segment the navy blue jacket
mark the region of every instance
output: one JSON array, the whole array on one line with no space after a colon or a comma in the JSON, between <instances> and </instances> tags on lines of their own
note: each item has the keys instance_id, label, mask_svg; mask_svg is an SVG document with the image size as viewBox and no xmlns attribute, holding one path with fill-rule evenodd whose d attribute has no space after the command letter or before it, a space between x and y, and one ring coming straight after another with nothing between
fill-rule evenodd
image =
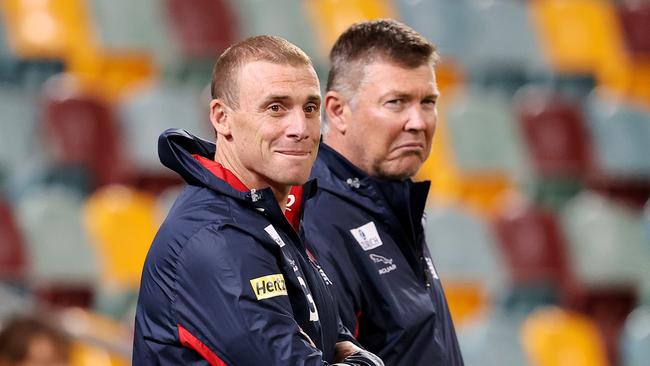
<instances>
[{"instance_id":1,"label":"navy blue jacket","mask_svg":"<svg viewBox=\"0 0 650 366\"><path fill-rule=\"evenodd\" d=\"M134 365L324 365L334 361L336 341L355 340L342 325L329 289L330 282L317 264L308 257L303 241L285 217L270 188L241 192L203 166L192 154L213 158L216 146L180 130L168 130L159 138L159 154L163 164L180 174L188 184L178 198L158 232L148 253L143 271L137 309L133 361ZM368 359L362 357L344 364L356 365L376 365ZM313 194L314 183L303 186L304 200Z\"/></svg>"},{"instance_id":2,"label":"navy blue jacket","mask_svg":"<svg viewBox=\"0 0 650 366\"><path fill-rule=\"evenodd\" d=\"M318 157L311 176L317 178L319 187L315 197L306 202L304 227L307 243L314 248L315 254L334 284L340 315L345 326L357 333L357 339L365 348L379 356L388 366L442 365L447 366L464 365L443 290L425 241L422 224L423 215L430 182L415 183L409 180L403 182L379 180L369 176L325 144L321 144Z\"/></svg>"}]
</instances>

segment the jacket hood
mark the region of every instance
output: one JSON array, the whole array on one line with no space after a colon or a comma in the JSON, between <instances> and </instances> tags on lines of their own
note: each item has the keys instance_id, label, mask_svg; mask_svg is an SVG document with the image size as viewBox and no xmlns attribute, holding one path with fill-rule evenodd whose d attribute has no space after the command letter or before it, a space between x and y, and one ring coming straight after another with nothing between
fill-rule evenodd
<instances>
[{"instance_id":1,"label":"jacket hood","mask_svg":"<svg viewBox=\"0 0 650 366\"><path fill-rule=\"evenodd\" d=\"M284 216L271 189L267 187L258 190L254 189L244 192L239 191L226 182L216 176L199 162L193 155L199 155L213 161L216 150L216 145L195 136L182 129L168 129L161 134L158 141L158 151L160 160L163 165L179 174L188 184L207 188L236 199L246 201L259 210L263 209L271 212L275 220L284 222ZM304 203L315 195L317 188L317 181L313 179L302 185L300 201ZM298 216L302 219L302 204Z\"/></svg>"},{"instance_id":2,"label":"jacket hood","mask_svg":"<svg viewBox=\"0 0 650 366\"><path fill-rule=\"evenodd\" d=\"M239 198L245 198L248 193L243 193L238 191L222 180L218 178L207 169L198 161L194 158L194 154L213 160L216 150L216 145L193 135L186 131L181 129L168 129L159 136L158 143L158 152L160 160L163 165L179 174L188 184L192 185L206 187Z\"/></svg>"}]
</instances>

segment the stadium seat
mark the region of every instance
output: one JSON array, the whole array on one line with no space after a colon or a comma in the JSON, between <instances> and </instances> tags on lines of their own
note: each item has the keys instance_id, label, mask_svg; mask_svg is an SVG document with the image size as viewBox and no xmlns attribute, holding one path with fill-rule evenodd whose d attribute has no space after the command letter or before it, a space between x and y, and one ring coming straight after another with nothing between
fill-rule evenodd
<instances>
[{"instance_id":1,"label":"stadium seat","mask_svg":"<svg viewBox=\"0 0 650 366\"><path fill-rule=\"evenodd\" d=\"M521 198L511 200L494 220L493 224L498 238L497 242L504 254L513 283L514 291L518 291L522 294L513 293L517 302L530 302L533 307L536 302L542 302L564 303L571 300L574 295L575 281L568 263L565 240L556 220L551 212Z\"/></svg>"},{"instance_id":2,"label":"stadium seat","mask_svg":"<svg viewBox=\"0 0 650 366\"><path fill-rule=\"evenodd\" d=\"M0 84L9 85L19 88L33 90L41 87L41 84L52 75L63 71L64 66L62 60L52 59L18 59L8 43L6 28L4 20L0 13Z\"/></svg>"},{"instance_id":3,"label":"stadium seat","mask_svg":"<svg viewBox=\"0 0 650 366\"><path fill-rule=\"evenodd\" d=\"M456 328L461 350L465 364L470 365L495 366L522 366L527 364L519 335L522 321L519 317L497 308L484 316L471 322Z\"/></svg>"},{"instance_id":4,"label":"stadium seat","mask_svg":"<svg viewBox=\"0 0 650 366\"><path fill-rule=\"evenodd\" d=\"M124 51L145 52L152 55L159 65L164 65L177 59L179 50L177 44L172 41L167 11L162 0L145 0L134 2L123 0L90 0L89 5L100 45L104 49L110 51Z\"/></svg>"},{"instance_id":5,"label":"stadium seat","mask_svg":"<svg viewBox=\"0 0 650 366\"><path fill-rule=\"evenodd\" d=\"M81 305L88 306L92 299L93 289L97 279L97 263L95 255L82 228L81 211L83 199L78 193L60 185L38 187L28 192L21 197L16 206L16 218L27 242L29 267L28 280L38 297L59 305Z\"/></svg>"},{"instance_id":6,"label":"stadium seat","mask_svg":"<svg viewBox=\"0 0 650 366\"><path fill-rule=\"evenodd\" d=\"M229 1L221 0L198 0L190 2L183 0L165 0L166 9L171 25L172 34L184 57L201 59L206 58L213 60L214 57L219 55L223 50L237 39L239 34L239 27Z\"/></svg>"},{"instance_id":7,"label":"stadium seat","mask_svg":"<svg viewBox=\"0 0 650 366\"><path fill-rule=\"evenodd\" d=\"M628 103L615 95L597 90L588 99L586 104L587 126L592 137L595 163L597 167L604 175L614 178L646 179L650 178L650 162L647 158L650 154L650 113L644 109L632 103Z\"/></svg>"},{"instance_id":8,"label":"stadium seat","mask_svg":"<svg viewBox=\"0 0 650 366\"><path fill-rule=\"evenodd\" d=\"M83 211L84 223L92 242L100 256L102 264L102 282L105 287L133 291L138 289L144 259L155 234L160 223L156 210L154 197L142 192L136 191L126 186L110 185L98 190L87 200Z\"/></svg>"},{"instance_id":9,"label":"stadium seat","mask_svg":"<svg viewBox=\"0 0 650 366\"><path fill-rule=\"evenodd\" d=\"M581 300L574 305L573 309L589 316L597 325L600 331L601 336L605 343L605 349L611 364L616 365L620 364L620 353L619 349L620 339L625 322L629 315L637 305L638 301L637 288L629 286L608 286L605 285L595 288L586 289Z\"/></svg>"},{"instance_id":10,"label":"stadium seat","mask_svg":"<svg viewBox=\"0 0 650 366\"><path fill-rule=\"evenodd\" d=\"M554 307L539 309L530 314L523 323L521 337L526 354L530 364L538 366L605 366L609 365L607 358L603 350L604 345L595 324L586 316Z\"/></svg>"},{"instance_id":11,"label":"stadium seat","mask_svg":"<svg viewBox=\"0 0 650 366\"><path fill-rule=\"evenodd\" d=\"M538 87L527 87L517 93L514 104L519 123L537 174L541 177L558 177L581 178L586 175L590 167L590 143L583 116L579 104L575 101Z\"/></svg>"},{"instance_id":12,"label":"stadium seat","mask_svg":"<svg viewBox=\"0 0 650 366\"><path fill-rule=\"evenodd\" d=\"M12 208L9 203L0 198L0 281L20 285L24 285L28 269L28 264L27 260L28 254L21 232L17 225Z\"/></svg>"},{"instance_id":13,"label":"stadium seat","mask_svg":"<svg viewBox=\"0 0 650 366\"><path fill-rule=\"evenodd\" d=\"M99 50L93 53L80 58L69 64L67 70L74 75L78 77L87 90L99 94L110 103L115 103L127 97L135 89L156 77L158 71L154 63L153 56L142 51Z\"/></svg>"},{"instance_id":14,"label":"stadium seat","mask_svg":"<svg viewBox=\"0 0 650 366\"><path fill-rule=\"evenodd\" d=\"M8 179L30 169L26 161L31 161L39 156L41 152L37 137L37 114L34 105L37 100L36 95L14 88L0 88L0 123L0 130L5 132L0 134L0 177L0 184L4 177Z\"/></svg>"},{"instance_id":15,"label":"stadium seat","mask_svg":"<svg viewBox=\"0 0 650 366\"><path fill-rule=\"evenodd\" d=\"M529 162L523 149L520 131L516 123L507 98L500 93L479 88L472 88L465 92L454 95L445 112L445 119L448 129L454 158L461 172L478 174L493 173L503 174L515 180L527 176Z\"/></svg>"},{"instance_id":16,"label":"stadium seat","mask_svg":"<svg viewBox=\"0 0 650 366\"><path fill-rule=\"evenodd\" d=\"M557 0L537 0L528 4L545 54L553 69L562 73L569 72L591 72L598 75L599 82L607 82L612 76L607 74L613 70L617 70L624 61L624 50L614 6L609 0L575 0L571 1Z\"/></svg>"},{"instance_id":17,"label":"stadium seat","mask_svg":"<svg viewBox=\"0 0 650 366\"><path fill-rule=\"evenodd\" d=\"M584 120L578 100L553 92L549 88L533 87L523 87L514 97L514 108L525 142L525 146L532 161L534 178L528 191L532 193L539 201L547 203L553 207L559 207L581 189L584 180L591 169L592 162L590 137L586 129Z\"/></svg>"},{"instance_id":18,"label":"stadium seat","mask_svg":"<svg viewBox=\"0 0 650 366\"><path fill-rule=\"evenodd\" d=\"M329 0L316 0L306 2L308 15L315 26L320 48L320 54L325 58L329 53L330 49L340 34L352 24L361 21L383 18L397 18L396 11L393 7L391 2L386 0L351 0L347 1Z\"/></svg>"},{"instance_id":19,"label":"stadium seat","mask_svg":"<svg viewBox=\"0 0 650 366\"><path fill-rule=\"evenodd\" d=\"M604 0L576 0L572 1L556 0L540 0L529 3L547 55L555 70L561 72L585 72L594 74L599 84L642 102L650 106L650 60L637 58L629 54L625 44L624 28L616 11L615 2Z\"/></svg>"},{"instance_id":20,"label":"stadium seat","mask_svg":"<svg viewBox=\"0 0 650 366\"><path fill-rule=\"evenodd\" d=\"M448 60L450 59L458 63L462 62L470 43L470 36L469 32L470 24L473 19L468 17L470 5L468 0L417 1L409 0L397 0L395 3L400 19L435 44L443 59Z\"/></svg>"},{"instance_id":21,"label":"stadium seat","mask_svg":"<svg viewBox=\"0 0 650 366\"><path fill-rule=\"evenodd\" d=\"M183 128L200 136L207 137L212 140L214 135L207 114L207 108L200 105L199 91L168 85L151 85L136 92L118 106L120 125L124 138L126 156L133 164L135 169L142 172L157 172L168 173L167 169L160 164L157 152L158 138L163 131L169 128ZM202 115L201 111L205 111Z\"/></svg>"},{"instance_id":22,"label":"stadium seat","mask_svg":"<svg viewBox=\"0 0 650 366\"><path fill-rule=\"evenodd\" d=\"M7 26L7 32L15 54L21 58L57 58L68 61L93 51L94 47L90 22L84 0L71 0L63 2L51 0L37 1L5 0L1 3Z\"/></svg>"},{"instance_id":23,"label":"stadium seat","mask_svg":"<svg viewBox=\"0 0 650 366\"><path fill-rule=\"evenodd\" d=\"M446 119L446 111L447 105L450 101L444 98L440 106L437 125L431 153L416 176L416 180L431 180L430 199L429 204L463 204L482 214L491 215L498 209L504 196L513 189L513 182L508 175L502 172L490 173L471 173L465 172L459 167L453 152L449 129Z\"/></svg>"},{"instance_id":24,"label":"stadium seat","mask_svg":"<svg viewBox=\"0 0 650 366\"><path fill-rule=\"evenodd\" d=\"M66 166L79 167L90 172L91 183L93 187L118 181L124 165L120 145L120 137L113 111L107 104L90 95L85 95L74 87L75 80L70 76L60 76L49 81L44 91L43 102L43 124L41 128L44 138L46 155L50 165L55 167Z\"/></svg>"},{"instance_id":25,"label":"stadium seat","mask_svg":"<svg viewBox=\"0 0 650 366\"><path fill-rule=\"evenodd\" d=\"M650 37L647 35L650 34L650 5L647 1L629 0L625 0L616 2L617 6L617 10L625 39L625 44L628 51L635 58L641 58L650 59Z\"/></svg>"},{"instance_id":26,"label":"stadium seat","mask_svg":"<svg viewBox=\"0 0 650 366\"><path fill-rule=\"evenodd\" d=\"M468 11L462 15L470 20L469 22L470 41L467 49L460 61L470 69L472 74L490 73L492 69L497 68L501 70L517 70L533 74L546 72L547 67L532 26L526 3L517 0L489 1L474 0L469 2Z\"/></svg>"},{"instance_id":27,"label":"stadium seat","mask_svg":"<svg viewBox=\"0 0 650 366\"><path fill-rule=\"evenodd\" d=\"M650 272L650 252L645 244L642 224L639 216L627 207L609 200L593 192L585 191L569 201L560 213L560 218L563 230L567 239L570 263L579 281L589 287L612 286L627 286L640 287Z\"/></svg>"},{"instance_id":28,"label":"stadium seat","mask_svg":"<svg viewBox=\"0 0 650 366\"><path fill-rule=\"evenodd\" d=\"M620 343L621 355L621 366L645 366L650 358L650 308L647 306L643 306L634 310L627 319L621 335Z\"/></svg>"},{"instance_id":29,"label":"stadium seat","mask_svg":"<svg viewBox=\"0 0 650 366\"><path fill-rule=\"evenodd\" d=\"M425 234L432 258L440 274L443 285L448 293L454 287L474 288L478 294L469 298L499 302L510 286L510 279L506 270L505 263L501 253L488 226L478 217L466 210L456 207L446 207L436 206L426 210ZM452 315L454 310L452 306Z\"/></svg>"},{"instance_id":30,"label":"stadium seat","mask_svg":"<svg viewBox=\"0 0 650 366\"><path fill-rule=\"evenodd\" d=\"M316 64L320 65L327 64L327 57L318 53L319 49L315 37L314 30L307 16L306 2L299 0L278 0L270 2L255 0L240 0L230 2L240 19L242 36L251 36L261 34L271 34L282 37L295 44L311 56Z\"/></svg>"}]
</instances>

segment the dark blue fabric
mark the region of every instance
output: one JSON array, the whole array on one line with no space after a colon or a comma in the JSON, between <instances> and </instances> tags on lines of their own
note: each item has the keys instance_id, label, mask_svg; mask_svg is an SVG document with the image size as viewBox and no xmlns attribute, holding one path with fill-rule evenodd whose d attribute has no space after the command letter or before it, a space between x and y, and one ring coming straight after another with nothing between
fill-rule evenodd
<instances>
[{"instance_id":1,"label":"dark blue fabric","mask_svg":"<svg viewBox=\"0 0 650 366\"><path fill-rule=\"evenodd\" d=\"M203 167L191 154L198 154L212 159L216 147L181 130L168 130L159 138L159 155L163 164L180 174L188 184L176 201L153 241L145 262L137 308L133 360L133 365L207 365L198 353L181 345L179 339L178 324L185 328L228 365L321 365L333 362L335 342L354 339L342 325L326 278L319 266L308 257L302 240L285 218L271 190L265 189L241 193ZM251 279L282 273L288 294L258 300ZM314 181L303 186L303 200L308 200L315 187ZM266 230L273 228L280 239L274 239ZM313 347L301 331L318 347Z\"/></svg>"},{"instance_id":2,"label":"dark blue fabric","mask_svg":"<svg viewBox=\"0 0 650 366\"><path fill-rule=\"evenodd\" d=\"M352 330L358 327L358 340L365 348L379 356L389 366L443 365L448 366L463 365L457 339L441 283L436 273L423 234L422 219L430 182L421 183L380 180L369 176L325 144L321 144L318 157L311 176L318 180L319 190L305 205L304 229L307 243L314 249L316 256L333 283L341 317L345 326Z\"/></svg>"}]
</instances>

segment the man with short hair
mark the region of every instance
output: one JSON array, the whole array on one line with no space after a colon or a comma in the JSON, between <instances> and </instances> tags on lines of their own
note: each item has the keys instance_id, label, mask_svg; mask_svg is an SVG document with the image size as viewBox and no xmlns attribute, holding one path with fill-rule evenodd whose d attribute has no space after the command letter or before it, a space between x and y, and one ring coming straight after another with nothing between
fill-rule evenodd
<instances>
[{"instance_id":1,"label":"man with short hair","mask_svg":"<svg viewBox=\"0 0 650 366\"><path fill-rule=\"evenodd\" d=\"M437 117L436 105L439 94L434 71L437 56L434 46L412 29L394 20L380 20L354 24L338 38L330 53L331 66L325 99L328 127L311 176L318 179L319 191L305 206L305 223L306 239L333 282L343 323L353 331L362 345L382 358L387 365L437 365L454 366L463 364L454 328L442 287L425 242L422 224L423 213L430 182L414 183L411 179L429 155Z\"/></svg>"},{"instance_id":2,"label":"man with short hair","mask_svg":"<svg viewBox=\"0 0 650 366\"><path fill-rule=\"evenodd\" d=\"M339 362L343 365L384 365L377 357L355 346L353 337L342 325L329 290L331 283L320 267L309 254L301 237L301 205L314 194L314 183L306 182L317 152L320 135L320 88L311 60L300 49L283 39L270 36L256 36L233 45L220 56L214 67L209 118L217 133L216 145L199 139L182 130L168 130L159 138L159 153L162 163L182 176L188 184L175 203L153 242L145 262L137 310L133 361L134 365L323 365Z\"/></svg>"}]
</instances>

